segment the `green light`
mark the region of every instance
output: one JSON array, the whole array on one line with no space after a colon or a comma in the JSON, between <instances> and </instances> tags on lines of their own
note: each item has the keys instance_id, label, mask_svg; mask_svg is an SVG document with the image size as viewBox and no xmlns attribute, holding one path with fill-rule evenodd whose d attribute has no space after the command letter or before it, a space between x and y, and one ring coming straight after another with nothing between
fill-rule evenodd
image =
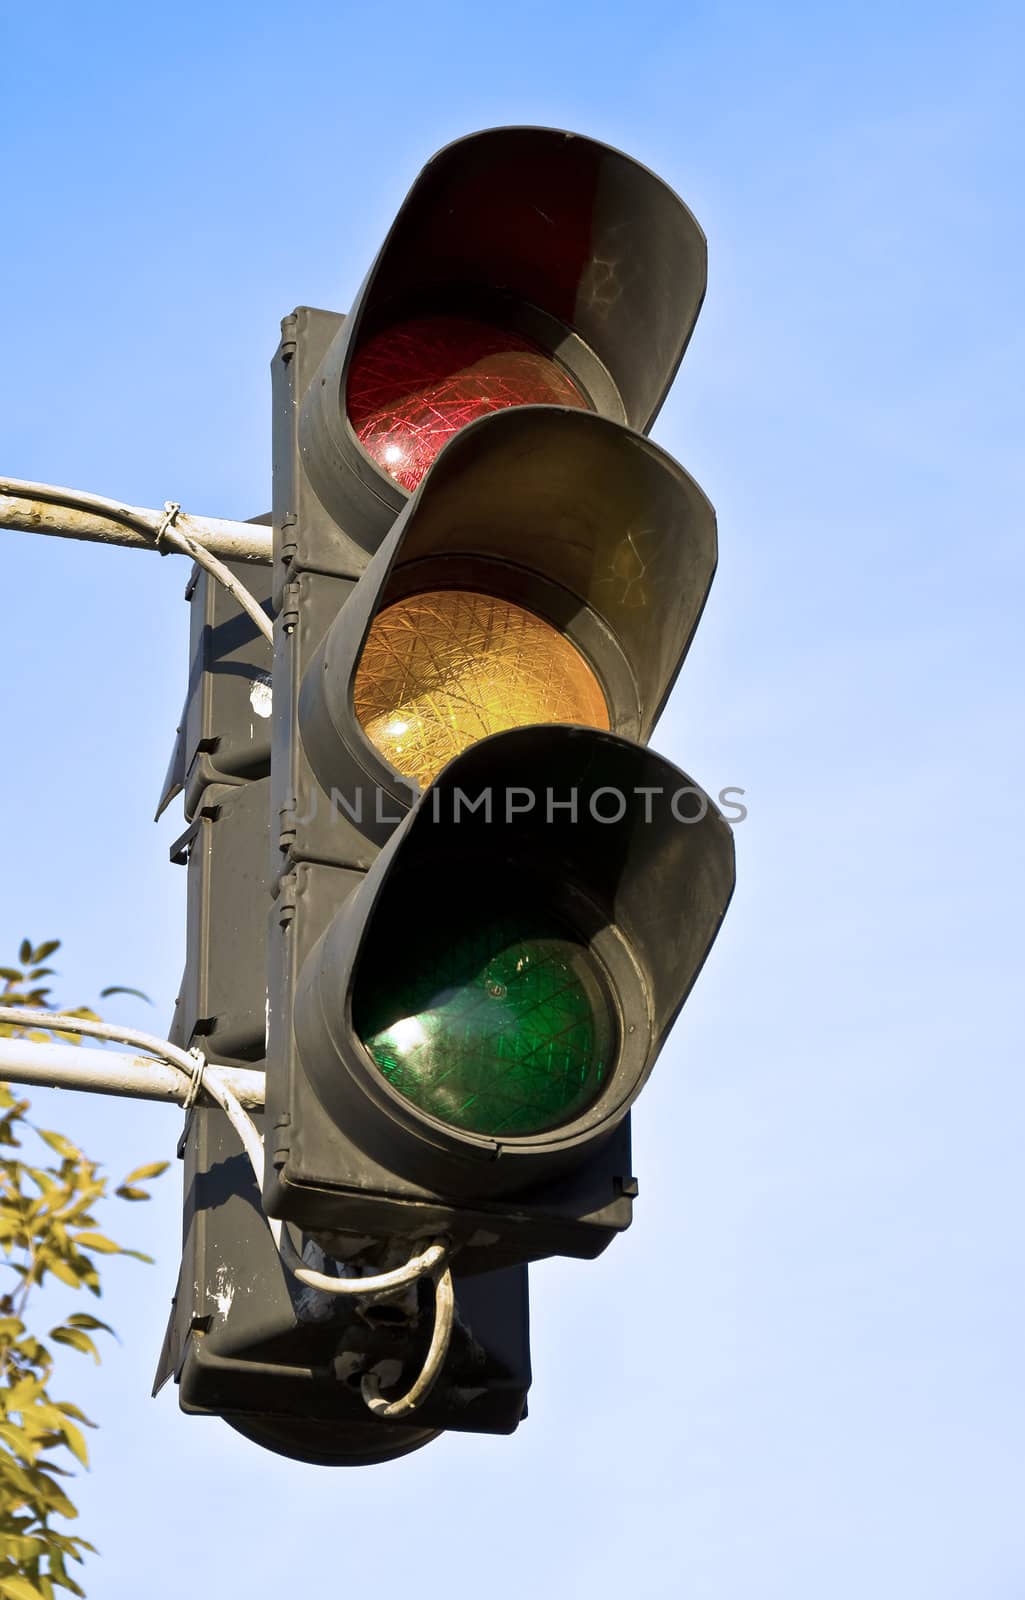
<instances>
[{"instance_id":1,"label":"green light","mask_svg":"<svg viewBox=\"0 0 1025 1600\"><path fill-rule=\"evenodd\" d=\"M470 919L473 927L432 928L431 949L416 951L412 971L402 958L403 942L380 941L374 955L361 963L353 1009L356 1031L389 1084L418 1108L460 1129L491 1135L531 1135L570 1123L592 1104L605 1085L614 1062L616 1030L600 968L586 946L561 926L523 912ZM382 961L384 942L392 953Z\"/></svg>"}]
</instances>

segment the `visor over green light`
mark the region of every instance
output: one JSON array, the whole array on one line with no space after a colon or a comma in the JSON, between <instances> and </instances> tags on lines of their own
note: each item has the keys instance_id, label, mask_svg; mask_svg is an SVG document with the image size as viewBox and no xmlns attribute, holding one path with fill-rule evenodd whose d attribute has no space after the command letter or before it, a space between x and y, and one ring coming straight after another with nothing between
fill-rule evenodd
<instances>
[{"instance_id":1,"label":"visor over green light","mask_svg":"<svg viewBox=\"0 0 1025 1600\"><path fill-rule=\"evenodd\" d=\"M617 1033L601 967L584 944L559 923L512 911L433 930L430 951L387 941L395 959L384 961L381 943L359 966L352 1018L363 1044L392 1088L421 1110L453 1126L485 1135L527 1136L562 1126L578 1118L599 1096L615 1064Z\"/></svg>"}]
</instances>

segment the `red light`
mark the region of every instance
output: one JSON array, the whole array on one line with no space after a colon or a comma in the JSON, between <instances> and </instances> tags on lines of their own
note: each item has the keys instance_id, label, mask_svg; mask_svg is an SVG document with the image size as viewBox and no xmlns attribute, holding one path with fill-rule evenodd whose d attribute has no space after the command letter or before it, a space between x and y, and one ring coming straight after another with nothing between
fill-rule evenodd
<instances>
[{"instance_id":1,"label":"red light","mask_svg":"<svg viewBox=\"0 0 1025 1600\"><path fill-rule=\"evenodd\" d=\"M466 424L502 408L531 404L555 404L591 410L588 400L567 373L545 352L519 335L460 317L441 315L413 319L384 330L367 341L355 355L349 374L347 400L350 421L363 447L384 471L410 492L416 488L445 443Z\"/></svg>"}]
</instances>

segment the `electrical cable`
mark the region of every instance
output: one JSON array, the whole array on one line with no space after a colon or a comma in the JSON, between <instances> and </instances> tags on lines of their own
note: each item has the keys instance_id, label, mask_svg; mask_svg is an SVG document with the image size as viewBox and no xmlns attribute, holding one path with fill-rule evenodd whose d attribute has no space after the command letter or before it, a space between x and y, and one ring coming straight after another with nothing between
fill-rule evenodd
<instances>
[{"instance_id":1,"label":"electrical cable","mask_svg":"<svg viewBox=\"0 0 1025 1600\"><path fill-rule=\"evenodd\" d=\"M422 1276L428 1276L445 1265L449 1248L443 1241L435 1241L419 1254L410 1258L403 1266L387 1272L361 1278L335 1278L306 1267L297 1253L286 1228L278 1219L267 1218L284 1264L292 1274L309 1287L328 1293L355 1296L369 1295L377 1296L401 1289Z\"/></svg>"},{"instance_id":2,"label":"electrical cable","mask_svg":"<svg viewBox=\"0 0 1025 1600\"><path fill-rule=\"evenodd\" d=\"M395 1270L359 1278L334 1278L305 1267L280 1219L265 1219L286 1270L308 1286L330 1294L375 1298L430 1275L435 1283L434 1325L428 1352L419 1375L406 1393L392 1402L381 1395L377 1373L364 1374L360 1394L373 1414L389 1419L408 1415L422 1404L435 1385L448 1352L454 1319L454 1291L446 1241L439 1240ZM187 1052L140 1030L35 1009L0 1006L0 1024L68 1033L135 1046L179 1069L189 1083L183 1100L191 1104L202 1086L229 1118L250 1160L257 1182L262 1191L265 1154L258 1130L214 1064L207 1061L198 1050Z\"/></svg>"},{"instance_id":3,"label":"electrical cable","mask_svg":"<svg viewBox=\"0 0 1025 1600\"><path fill-rule=\"evenodd\" d=\"M371 1412L387 1419L408 1415L421 1405L435 1385L448 1351L454 1319L454 1291L446 1241L439 1240L395 1270L359 1278L334 1278L305 1267L280 1219L265 1219L286 1270L305 1285L329 1294L375 1298L401 1288L425 1276L432 1276L435 1286L434 1326L428 1352L419 1375L405 1394L391 1402L381 1395L378 1376L372 1372L363 1376L360 1393ZM244 1146L261 1191L264 1177L264 1149L258 1130L214 1064L207 1061L199 1050L187 1051L139 1030L37 1009L0 1006L0 1023L75 1035L131 1045L177 1068L188 1081L183 1103L191 1105L202 1087L226 1114Z\"/></svg>"},{"instance_id":4,"label":"electrical cable","mask_svg":"<svg viewBox=\"0 0 1025 1600\"><path fill-rule=\"evenodd\" d=\"M189 1083L186 1098L195 1094L197 1079L228 1117L240 1139L252 1165L258 1186L262 1189L264 1174L264 1152L260 1133L214 1064L206 1061L199 1050L191 1053L139 1030L37 1009L0 1006L0 1023L61 1033L76 1033L86 1037L132 1045L178 1068ZM335 1278L306 1267L297 1253L286 1228L279 1219L267 1218L268 1225L286 1268L305 1285L329 1294L370 1297L389 1293L445 1268L449 1247L443 1239L434 1242L400 1267L384 1273L355 1278Z\"/></svg>"},{"instance_id":5,"label":"electrical cable","mask_svg":"<svg viewBox=\"0 0 1025 1600\"><path fill-rule=\"evenodd\" d=\"M446 1265L435 1281L434 1325L429 1349L419 1376L403 1396L390 1402L380 1394L379 1377L372 1371L364 1375L361 1384L361 1395L370 1410L378 1416L391 1419L407 1415L421 1404L432 1390L442 1369L449 1347L454 1317L454 1289L450 1267Z\"/></svg>"},{"instance_id":6,"label":"electrical cable","mask_svg":"<svg viewBox=\"0 0 1025 1600\"><path fill-rule=\"evenodd\" d=\"M127 526L154 540L158 549L165 543L185 554L224 586L266 639L273 644L273 629L270 620L253 595L216 556L176 525L182 507L176 502L165 502L163 513L146 514L103 496L29 481L3 479L1 491L87 513L92 513Z\"/></svg>"},{"instance_id":7,"label":"electrical cable","mask_svg":"<svg viewBox=\"0 0 1025 1600\"><path fill-rule=\"evenodd\" d=\"M59 1033L72 1033L105 1041L132 1045L178 1068L191 1086L201 1067L196 1056L140 1030L38 1009L0 1006L0 1023ZM263 1148L258 1131L241 1104L214 1067L207 1066L203 1072L203 1086L225 1113L242 1142L261 1187L263 1176Z\"/></svg>"},{"instance_id":8,"label":"electrical cable","mask_svg":"<svg viewBox=\"0 0 1025 1600\"><path fill-rule=\"evenodd\" d=\"M449 1348L454 1316L454 1292L446 1240L437 1240L396 1270L357 1278L334 1278L305 1266L281 1220L267 1217L268 1226L284 1266L300 1283L324 1293L373 1299L406 1286L424 1276L433 1277L435 1290L435 1311L432 1338L422 1370L410 1389L398 1399L390 1402L380 1394L377 1374L365 1374L360 1391L371 1412L386 1418L408 1415L424 1401L436 1382ZM110 518L153 538L158 548L165 542L188 556L226 588L266 640L273 643L273 626L258 602L219 559L175 525L182 507L176 502L165 502L163 516L149 517L105 497L26 481L4 480L3 491ZM187 1052L142 1031L46 1012L46 1029L132 1045L179 1069L189 1083L183 1105L190 1108L203 1088L220 1107L240 1138L262 1192L264 1173L264 1148L256 1127L216 1067L197 1050ZM0 1022L38 1029L42 1022L37 1010L0 1006Z\"/></svg>"},{"instance_id":9,"label":"electrical cable","mask_svg":"<svg viewBox=\"0 0 1025 1600\"><path fill-rule=\"evenodd\" d=\"M423 1403L437 1381L451 1342L456 1297L446 1243L439 1239L395 1269L359 1278L334 1278L306 1266L279 1218L266 1218L267 1224L285 1270L300 1282L324 1294L346 1294L352 1298L373 1299L400 1289L422 1277L432 1277L435 1284L435 1317L429 1349L418 1377L398 1400L388 1400L381 1393L376 1373L365 1373L359 1392L373 1413L384 1418L406 1416ZM167 1041L136 1029L29 1006L0 1005L0 1024L62 1034L76 1034L121 1045L131 1045L177 1068L187 1084L181 1104L189 1108L203 1089L224 1113L248 1155L259 1190L264 1186L264 1145L255 1125L215 1065L198 1050L185 1051Z\"/></svg>"}]
</instances>

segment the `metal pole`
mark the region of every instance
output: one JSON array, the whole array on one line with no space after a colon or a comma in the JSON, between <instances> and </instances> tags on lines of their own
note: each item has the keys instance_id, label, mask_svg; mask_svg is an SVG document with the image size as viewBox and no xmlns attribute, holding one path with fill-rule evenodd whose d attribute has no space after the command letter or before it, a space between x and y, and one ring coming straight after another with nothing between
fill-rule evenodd
<instances>
[{"instance_id":1,"label":"metal pole","mask_svg":"<svg viewBox=\"0 0 1025 1600\"><path fill-rule=\"evenodd\" d=\"M144 1055L108 1050L87 1050L71 1045L36 1043L0 1037L0 1079L18 1083L91 1092L181 1104L189 1091L189 1083L182 1071ZM217 1065L217 1071L244 1107L253 1111L263 1109L265 1080L263 1072ZM214 1103L202 1088L198 1099L205 1104Z\"/></svg>"},{"instance_id":2,"label":"metal pole","mask_svg":"<svg viewBox=\"0 0 1025 1600\"><path fill-rule=\"evenodd\" d=\"M132 506L55 486L4 478L0 480L0 528L154 551L159 549L155 536L165 514L161 511ZM264 526L179 512L175 527L212 553L224 559L270 564L273 558L271 528ZM140 530L139 524L152 529L154 538Z\"/></svg>"}]
</instances>

